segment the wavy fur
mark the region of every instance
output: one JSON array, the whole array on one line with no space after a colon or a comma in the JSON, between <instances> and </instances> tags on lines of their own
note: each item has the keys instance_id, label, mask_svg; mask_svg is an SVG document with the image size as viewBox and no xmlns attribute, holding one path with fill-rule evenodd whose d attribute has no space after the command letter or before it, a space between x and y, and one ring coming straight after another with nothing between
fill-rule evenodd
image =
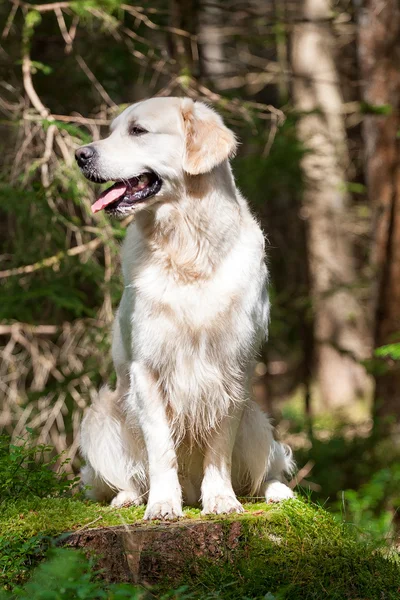
<instances>
[{"instance_id":1,"label":"wavy fur","mask_svg":"<svg viewBox=\"0 0 400 600\"><path fill-rule=\"evenodd\" d=\"M91 496L105 498L104 484L120 493L114 503L148 497L146 518L174 518L181 515L182 491L187 502L202 501L205 513L238 512L243 510L234 493L263 494L272 501L290 497L293 492L284 484L283 473L293 469L291 454L273 438L272 428L267 418L251 398L251 375L255 356L266 336L269 316L268 275L265 263L263 235L245 200L237 190L227 158L234 151L236 140L219 117L205 105L187 99L159 98L134 105L118 117L110 137L94 144L98 158L97 172L105 179L134 176L149 167L163 179L163 187L156 197L136 211L135 221L129 227L122 253L122 267L125 285L113 332L113 357L118 379L117 391L103 390L83 421L81 447L88 464L82 478L92 485ZM123 134L132 117L152 133L135 149Z\"/></svg>"}]
</instances>

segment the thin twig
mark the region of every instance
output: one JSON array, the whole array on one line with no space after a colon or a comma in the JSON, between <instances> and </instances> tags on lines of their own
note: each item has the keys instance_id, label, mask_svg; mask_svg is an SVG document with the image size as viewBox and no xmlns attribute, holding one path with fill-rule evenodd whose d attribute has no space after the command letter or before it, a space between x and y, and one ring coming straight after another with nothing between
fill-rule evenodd
<instances>
[{"instance_id":1,"label":"thin twig","mask_svg":"<svg viewBox=\"0 0 400 600\"><path fill-rule=\"evenodd\" d=\"M43 325L33 326L29 324L19 322L8 325L0 325L0 335L10 335L14 332L18 330L27 331L33 335L53 335L60 331L60 326L50 325Z\"/></svg>"},{"instance_id":2,"label":"thin twig","mask_svg":"<svg viewBox=\"0 0 400 600\"><path fill-rule=\"evenodd\" d=\"M30 101L41 117L50 121L54 121L54 117L41 101L33 85L31 73L31 60L27 50L25 50L22 59L22 68L24 88ZM70 165L72 161L70 152L60 134L61 133L55 132L55 139L62 153L64 159L67 164Z\"/></svg>"},{"instance_id":3,"label":"thin twig","mask_svg":"<svg viewBox=\"0 0 400 600\"><path fill-rule=\"evenodd\" d=\"M197 36L189 32L176 27L168 26L162 27L150 20L147 15L141 12L142 7L135 7L125 4L121 4L121 9L124 10L136 18L141 21L149 28L153 30L158 30L170 32L180 36L189 38L197 41Z\"/></svg>"},{"instance_id":4,"label":"thin twig","mask_svg":"<svg viewBox=\"0 0 400 600\"><path fill-rule=\"evenodd\" d=\"M76 59L80 67L94 86L103 99L110 107L115 108L117 105L112 99L104 88L97 79L84 60L80 55L76 55Z\"/></svg>"},{"instance_id":5,"label":"thin twig","mask_svg":"<svg viewBox=\"0 0 400 600\"><path fill-rule=\"evenodd\" d=\"M86 524L82 527L77 530L74 531L74 533L78 533L82 531L100 520L103 519L103 516L101 515L92 521Z\"/></svg>"},{"instance_id":6,"label":"thin twig","mask_svg":"<svg viewBox=\"0 0 400 600\"><path fill-rule=\"evenodd\" d=\"M7 20L6 24L2 33L2 38L5 39L8 35L13 23L15 15L19 7L19 3L15 2L12 7L8 17Z\"/></svg>"},{"instance_id":7,"label":"thin twig","mask_svg":"<svg viewBox=\"0 0 400 600\"><path fill-rule=\"evenodd\" d=\"M33 264L0 271L0 279L18 275L23 275L30 274L41 269L51 267L61 262L66 256L75 256L87 251L93 251L103 243L103 239L97 238L87 243L71 248L66 251L62 251L52 256L37 262Z\"/></svg>"},{"instance_id":8,"label":"thin twig","mask_svg":"<svg viewBox=\"0 0 400 600\"><path fill-rule=\"evenodd\" d=\"M71 7L71 3L66 1L55 2L46 4L31 4L27 2L23 2L20 0L11 0L12 3L22 6L30 10L34 10L40 12L44 12L53 11L58 8L59 9L68 9Z\"/></svg>"},{"instance_id":9,"label":"thin twig","mask_svg":"<svg viewBox=\"0 0 400 600\"><path fill-rule=\"evenodd\" d=\"M50 111L44 105L40 99L34 88L32 80L31 71L31 60L29 55L26 50L22 58L22 66L23 80L24 88L26 92L31 103L40 115L44 118L51 120L54 118L50 115Z\"/></svg>"},{"instance_id":10,"label":"thin twig","mask_svg":"<svg viewBox=\"0 0 400 600\"><path fill-rule=\"evenodd\" d=\"M268 136L267 142L262 153L262 158L264 158L268 156L277 133L278 129L278 125L276 115L271 115L271 125Z\"/></svg>"},{"instance_id":11,"label":"thin twig","mask_svg":"<svg viewBox=\"0 0 400 600\"><path fill-rule=\"evenodd\" d=\"M77 115L66 115L52 114L53 120L69 123L79 123L85 125L93 125L106 126L110 124L111 119L92 118L88 118ZM22 117L26 120L33 121L42 121L41 118L34 114L25 113Z\"/></svg>"},{"instance_id":12,"label":"thin twig","mask_svg":"<svg viewBox=\"0 0 400 600\"><path fill-rule=\"evenodd\" d=\"M293 489L295 487L300 484L311 471L316 463L313 461L308 461L297 473L289 483L289 487Z\"/></svg>"},{"instance_id":13,"label":"thin twig","mask_svg":"<svg viewBox=\"0 0 400 600\"><path fill-rule=\"evenodd\" d=\"M48 129L46 133L45 150L42 158L35 163L31 166L31 170L40 166L41 166L41 178L44 189L50 187L50 181L48 171L48 164L51 158L52 153L55 134L57 130L56 125L51 125Z\"/></svg>"},{"instance_id":14,"label":"thin twig","mask_svg":"<svg viewBox=\"0 0 400 600\"><path fill-rule=\"evenodd\" d=\"M73 39L71 38L70 33L67 28L64 17L62 11L60 7L56 7L54 10L57 20L61 34L66 44L66 48L71 48L73 43Z\"/></svg>"},{"instance_id":15,"label":"thin twig","mask_svg":"<svg viewBox=\"0 0 400 600\"><path fill-rule=\"evenodd\" d=\"M77 29L80 19L78 15L74 15L73 19L72 20L71 26L69 30L69 36L71 40L71 46L67 46L65 51L69 54L72 49L72 44L74 40L76 35Z\"/></svg>"}]
</instances>

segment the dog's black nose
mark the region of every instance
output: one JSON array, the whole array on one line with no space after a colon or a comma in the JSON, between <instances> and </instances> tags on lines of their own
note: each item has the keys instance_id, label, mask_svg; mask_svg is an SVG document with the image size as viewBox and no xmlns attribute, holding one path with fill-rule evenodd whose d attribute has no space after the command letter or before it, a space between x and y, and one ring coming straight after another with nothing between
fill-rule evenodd
<instances>
[{"instance_id":1,"label":"dog's black nose","mask_svg":"<svg viewBox=\"0 0 400 600\"><path fill-rule=\"evenodd\" d=\"M78 148L75 152L75 157L77 162L79 166L82 166L86 164L89 160L93 158L95 151L91 146L85 146Z\"/></svg>"}]
</instances>

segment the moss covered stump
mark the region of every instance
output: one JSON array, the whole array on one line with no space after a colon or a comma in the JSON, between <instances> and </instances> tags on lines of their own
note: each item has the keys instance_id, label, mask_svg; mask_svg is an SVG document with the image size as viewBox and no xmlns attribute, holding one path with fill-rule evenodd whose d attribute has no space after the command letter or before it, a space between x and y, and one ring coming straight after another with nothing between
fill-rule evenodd
<instances>
[{"instance_id":1,"label":"moss covered stump","mask_svg":"<svg viewBox=\"0 0 400 600\"><path fill-rule=\"evenodd\" d=\"M383 541L376 541L350 524L342 523L323 509L299 499L290 500L279 505L245 504L245 514L207 518L201 517L199 509L185 509L183 519L176 523L143 523L144 507L118 509L72 498L47 498L6 503L0 512L0 565L4 583L8 588L29 578L33 568L46 554L46 548L57 542L58 546L68 546L62 552L73 555L79 563L83 558L74 549L95 557L95 572L87 571L90 563L82 561L83 578L102 592L89 598L117 598L111 587L118 583L129 586L128 598L138 598L130 584L152 585L150 598L193 598L197 600L266 600L400 600L400 562L398 553ZM185 585L189 596L171 595L169 591ZM73 566L64 585L76 585ZM62 559L58 558L61 574L53 577L57 587L62 576ZM39 567L43 572L48 580L45 562ZM49 561L48 570L54 569Z\"/></svg>"},{"instance_id":2,"label":"moss covered stump","mask_svg":"<svg viewBox=\"0 0 400 600\"><path fill-rule=\"evenodd\" d=\"M217 563L223 561L235 561L235 553L239 550L242 531L242 523L237 521L218 522L206 521L196 521L187 523L174 523L161 525L125 526L97 529L74 534L67 541L67 546L84 549L89 554L93 553L99 557L98 564L102 571L104 579L109 582L127 582L149 584L158 584L168 581L172 586L181 584L183 578L198 576L204 559Z\"/></svg>"}]
</instances>

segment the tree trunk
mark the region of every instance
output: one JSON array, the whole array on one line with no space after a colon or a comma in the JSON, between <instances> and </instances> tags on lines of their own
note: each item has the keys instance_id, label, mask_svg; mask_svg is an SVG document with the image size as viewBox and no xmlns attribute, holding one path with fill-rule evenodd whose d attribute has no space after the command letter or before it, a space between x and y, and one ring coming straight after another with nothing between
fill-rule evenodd
<instances>
[{"instance_id":1,"label":"tree trunk","mask_svg":"<svg viewBox=\"0 0 400 600\"><path fill-rule=\"evenodd\" d=\"M201 75L208 79L216 89L219 89L219 79L229 71L229 65L226 61L224 50L223 15L221 8L218 3L212 4L203 0L200 4L198 38L200 50L201 71Z\"/></svg>"},{"instance_id":2,"label":"tree trunk","mask_svg":"<svg viewBox=\"0 0 400 600\"><path fill-rule=\"evenodd\" d=\"M169 25L171 29L167 38L167 43L170 56L176 61L179 75L189 77L197 77L199 74L198 70L199 66L197 55L197 47L193 40L188 36L196 36L198 27L198 0L169 0ZM177 32L182 31L190 35L182 35Z\"/></svg>"},{"instance_id":3,"label":"tree trunk","mask_svg":"<svg viewBox=\"0 0 400 600\"><path fill-rule=\"evenodd\" d=\"M400 6L397 0L366 0L359 19L359 56L364 90L364 101L375 113L365 117L363 127L365 146L365 165L368 190L373 210L373 239L372 262L375 275L375 282L373 298L375 317L375 347L400 341L400 138ZM394 364L383 374L376 377L375 412L377 417L400 416L400 367ZM384 112L378 115L379 107Z\"/></svg>"},{"instance_id":4,"label":"tree trunk","mask_svg":"<svg viewBox=\"0 0 400 600\"><path fill-rule=\"evenodd\" d=\"M346 229L349 207L349 198L345 188L347 161L346 133L342 111L342 100L337 72L334 61L334 41L329 20L330 10L329 0L302 0L300 18L293 27L291 56L293 75L293 96L296 109L302 115L298 123L298 136L308 151L303 158L303 166L306 182L304 197L304 216L308 219L311 281L315 320L318 391L324 408L349 406L357 396L366 394L369 382L363 367L359 364L359 360L367 356L369 349L365 316L355 294L356 274L353 247Z\"/></svg>"}]
</instances>

